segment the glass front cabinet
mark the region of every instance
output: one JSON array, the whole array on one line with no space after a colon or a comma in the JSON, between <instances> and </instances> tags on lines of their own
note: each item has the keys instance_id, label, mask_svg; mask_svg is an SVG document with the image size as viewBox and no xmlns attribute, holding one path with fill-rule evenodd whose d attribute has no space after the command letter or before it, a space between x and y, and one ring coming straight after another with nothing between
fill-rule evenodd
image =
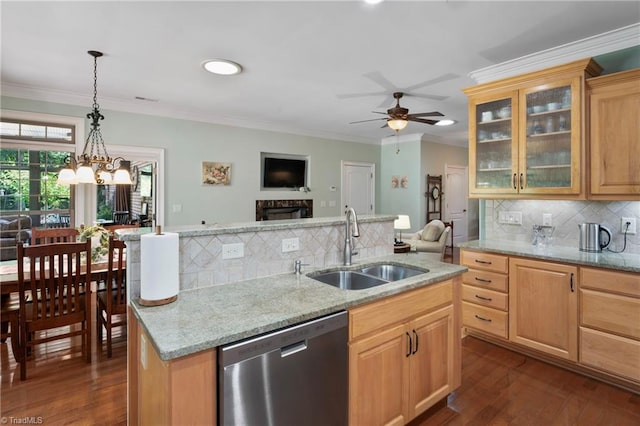
<instances>
[{"instance_id":1,"label":"glass front cabinet","mask_svg":"<svg viewBox=\"0 0 640 426\"><path fill-rule=\"evenodd\" d=\"M519 77L466 89L465 93L469 96L469 144L470 196L479 198L497 196L508 198L538 196L578 198L585 195L585 177L581 174L584 154L584 140L582 116L584 107L583 91L585 82L585 64L595 64L594 72L599 74L600 68L592 61L577 61L583 64L571 73L563 68L561 72L555 68Z\"/></svg>"}]
</instances>

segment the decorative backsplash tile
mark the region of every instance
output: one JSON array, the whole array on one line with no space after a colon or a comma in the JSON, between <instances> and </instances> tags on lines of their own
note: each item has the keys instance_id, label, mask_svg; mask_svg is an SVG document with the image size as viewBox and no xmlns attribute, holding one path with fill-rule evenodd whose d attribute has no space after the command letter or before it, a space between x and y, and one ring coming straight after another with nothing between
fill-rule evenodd
<instances>
[{"instance_id":1,"label":"decorative backsplash tile","mask_svg":"<svg viewBox=\"0 0 640 426\"><path fill-rule=\"evenodd\" d=\"M528 242L532 241L532 226L543 224L543 214L548 213L552 214L552 224L555 228L552 244L562 246L578 248L579 242L578 224L586 222L599 223L611 230L613 241L609 248L615 251L620 251L624 246L624 236L620 231L620 222L622 217L636 217L636 223L640 226L640 202L630 201L578 201L546 200L486 200L485 205L485 238L490 239ZM499 223L498 217L501 211L522 212L522 225ZM625 253L635 253L640 254L640 227L634 235L627 234Z\"/></svg>"},{"instance_id":2,"label":"decorative backsplash tile","mask_svg":"<svg viewBox=\"0 0 640 426\"><path fill-rule=\"evenodd\" d=\"M337 225L254 232L245 232L180 238L180 290L206 287L283 273L293 273L295 260L301 259L304 264L309 264L305 268L334 266L342 263L345 237L344 225ZM359 224L360 238L354 238L355 249L360 253L353 259L357 260L393 254L394 221L363 223ZM127 257L131 256L132 271L138 271L130 279L130 297L137 298L140 293L140 241L127 241ZM222 244L244 243L244 257L233 259L222 259ZM299 238L300 250L282 253L282 239Z\"/></svg>"}]
</instances>

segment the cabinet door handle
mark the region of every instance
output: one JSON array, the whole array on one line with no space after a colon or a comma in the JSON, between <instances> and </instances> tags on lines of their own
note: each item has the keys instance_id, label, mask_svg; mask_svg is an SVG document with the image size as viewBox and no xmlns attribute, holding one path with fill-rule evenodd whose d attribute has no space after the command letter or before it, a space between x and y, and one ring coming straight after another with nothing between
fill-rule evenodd
<instances>
[{"instance_id":1,"label":"cabinet door handle","mask_svg":"<svg viewBox=\"0 0 640 426\"><path fill-rule=\"evenodd\" d=\"M414 328L413 333L415 337L415 347L412 353L413 354L415 354L418 350L418 343L419 341L417 332L416 332Z\"/></svg>"},{"instance_id":2,"label":"cabinet door handle","mask_svg":"<svg viewBox=\"0 0 640 426\"><path fill-rule=\"evenodd\" d=\"M484 296L475 295L475 297L481 300L486 301L492 301L492 298L482 297Z\"/></svg>"},{"instance_id":3,"label":"cabinet door handle","mask_svg":"<svg viewBox=\"0 0 640 426\"><path fill-rule=\"evenodd\" d=\"M523 172L522 174L521 172L519 181L520 185L520 188L521 190L524 189L523 185L524 179Z\"/></svg>"},{"instance_id":4,"label":"cabinet door handle","mask_svg":"<svg viewBox=\"0 0 640 426\"><path fill-rule=\"evenodd\" d=\"M481 264L491 265L492 263L491 261L487 261L475 259L475 262Z\"/></svg>"},{"instance_id":5,"label":"cabinet door handle","mask_svg":"<svg viewBox=\"0 0 640 426\"><path fill-rule=\"evenodd\" d=\"M570 278L570 288L571 292L574 292L574 273L571 273Z\"/></svg>"},{"instance_id":6,"label":"cabinet door handle","mask_svg":"<svg viewBox=\"0 0 640 426\"><path fill-rule=\"evenodd\" d=\"M477 314L473 315L478 319L482 321L488 322L492 322L492 320L491 319L487 319L479 316Z\"/></svg>"},{"instance_id":7,"label":"cabinet door handle","mask_svg":"<svg viewBox=\"0 0 640 426\"><path fill-rule=\"evenodd\" d=\"M406 334L408 338L408 349L406 355L406 357L409 357L411 355L412 351L412 340L411 336L407 331Z\"/></svg>"},{"instance_id":8,"label":"cabinet door handle","mask_svg":"<svg viewBox=\"0 0 640 426\"><path fill-rule=\"evenodd\" d=\"M475 279L476 280L482 283L486 283L488 284L492 282L493 281L489 279L477 278L479 277L474 277Z\"/></svg>"},{"instance_id":9,"label":"cabinet door handle","mask_svg":"<svg viewBox=\"0 0 640 426\"><path fill-rule=\"evenodd\" d=\"M516 178L517 180L517 175L515 172L513 175L513 189L517 189L517 185Z\"/></svg>"}]
</instances>

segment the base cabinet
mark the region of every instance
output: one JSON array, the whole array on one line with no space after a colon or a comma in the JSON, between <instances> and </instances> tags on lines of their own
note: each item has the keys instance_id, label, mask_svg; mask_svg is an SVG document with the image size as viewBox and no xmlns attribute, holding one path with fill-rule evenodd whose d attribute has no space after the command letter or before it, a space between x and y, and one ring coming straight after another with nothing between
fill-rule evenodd
<instances>
[{"instance_id":1,"label":"base cabinet","mask_svg":"<svg viewBox=\"0 0 640 426\"><path fill-rule=\"evenodd\" d=\"M580 359L581 364L640 383L640 276L633 274L587 268L581 268L581 276Z\"/></svg>"},{"instance_id":2,"label":"base cabinet","mask_svg":"<svg viewBox=\"0 0 640 426\"><path fill-rule=\"evenodd\" d=\"M356 324L360 321L367 321L369 315L389 313L387 325L382 319L381 329L367 330L366 334L350 336L349 353L350 371L349 398L349 425L404 425L425 411L454 390L460 385L460 337L456 304L459 281L449 280L405 295L394 297L350 311L352 329L362 329ZM404 318L397 318L397 312L404 312ZM416 306L421 306L421 312L415 312Z\"/></svg>"},{"instance_id":3,"label":"base cabinet","mask_svg":"<svg viewBox=\"0 0 640 426\"><path fill-rule=\"evenodd\" d=\"M578 321L578 268L573 266L518 258L510 258L509 319L509 340L511 341L566 360L577 361L578 347L577 325Z\"/></svg>"}]
</instances>

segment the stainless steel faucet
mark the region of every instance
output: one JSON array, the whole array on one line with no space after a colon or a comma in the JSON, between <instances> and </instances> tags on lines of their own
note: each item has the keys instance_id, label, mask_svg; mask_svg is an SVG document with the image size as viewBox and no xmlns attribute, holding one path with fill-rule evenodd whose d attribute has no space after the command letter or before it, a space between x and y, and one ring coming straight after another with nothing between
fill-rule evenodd
<instances>
[{"instance_id":1,"label":"stainless steel faucet","mask_svg":"<svg viewBox=\"0 0 640 426\"><path fill-rule=\"evenodd\" d=\"M346 207L345 214L345 235L344 258L344 265L347 266L351 265L352 261L352 256L358 254L358 252L353 250L353 246L352 237L360 237L359 230L356 212L352 207ZM353 223L351 223L351 218L353 218Z\"/></svg>"}]
</instances>

